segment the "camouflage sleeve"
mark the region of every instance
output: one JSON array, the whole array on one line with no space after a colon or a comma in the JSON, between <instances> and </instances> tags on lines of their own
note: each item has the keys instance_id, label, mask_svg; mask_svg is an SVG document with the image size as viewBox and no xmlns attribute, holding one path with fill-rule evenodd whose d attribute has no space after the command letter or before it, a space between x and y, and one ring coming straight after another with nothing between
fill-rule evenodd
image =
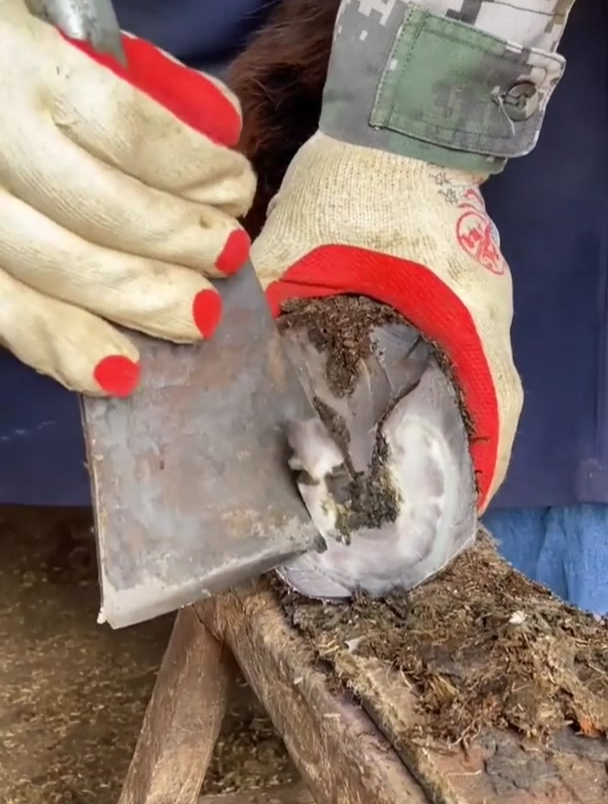
<instances>
[{"instance_id":1,"label":"camouflage sleeve","mask_svg":"<svg viewBox=\"0 0 608 804\"><path fill-rule=\"evenodd\" d=\"M366 145L455 168L488 174L500 172L508 159L529 153L537 142L548 101L565 68L565 60L556 51L574 0L424 0L414 3L403 0L342 0L337 19L320 124L325 133L355 144Z\"/></svg>"}]
</instances>

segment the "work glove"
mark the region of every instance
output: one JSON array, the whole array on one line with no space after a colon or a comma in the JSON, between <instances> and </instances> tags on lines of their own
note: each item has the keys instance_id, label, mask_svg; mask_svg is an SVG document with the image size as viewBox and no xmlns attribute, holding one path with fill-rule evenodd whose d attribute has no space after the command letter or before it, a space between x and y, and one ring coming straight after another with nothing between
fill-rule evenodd
<instances>
[{"instance_id":1,"label":"work glove","mask_svg":"<svg viewBox=\"0 0 608 804\"><path fill-rule=\"evenodd\" d=\"M84 44L67 40L57 30L29 15L22 0L0 0L0 67L2 71L0 141L0 342L21 360L67 387L87 394L124 396L135 390L139 377L138 351L128 337L108 322L178 343L193 342L212 336L221 316L221 299L205 277L225 277L235 272L247 259L250 242L236 219L248 210L256 183L247 159L230 149L238 142L241 124L239 103L221 82L188 69L148 43L125 34L126 69L109 57L96 55Z\"/></svg>"},{"instance_id":2,"label":"work glove","mask_svg":"<svg viewBox=\"0 0 608 804\"><path fill-rule=\"evenodd\" d=\"M500 251L498 233L487 214L479 188L481 177L372 148L342 142L319 131L298 151L270 208L264 229L252 247L251 257L275 315L279 316L292 357L300 367L323 420L293 424L291 432L292 466L298 473L300 491L324 540L320 547L279 570L291 585L306 595L324 598L346 597L360 587L376 595L413 587L440 570L475 538L476 510L483 511L505 475L522 401L522 391L511 353L512 286L509 269ZM340 382L340 373L364 338L354 381ZM332 296L345 295L339 304Z\"/></svg>"}]
</instances>

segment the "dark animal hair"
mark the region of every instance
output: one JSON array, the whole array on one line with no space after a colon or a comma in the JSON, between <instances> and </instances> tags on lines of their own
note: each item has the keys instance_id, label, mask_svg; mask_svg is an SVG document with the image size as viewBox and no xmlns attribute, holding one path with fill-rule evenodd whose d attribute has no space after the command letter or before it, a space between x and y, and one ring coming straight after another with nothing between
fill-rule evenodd
<instances>
[{"instance_id":1,"label":"dark animal hair","mask_svg":"<svg viewBox=\"0 0 608 804\"><path fill-rule=\"evenodd\" d=\"M243 112L243 129L239 148L251 161L258 175L258 187L253 206L245 220L245 227L253 238L263 226L269 201L278 190L288 166L296 152L314 133L318 127L322 95L332 43L334 25L340 0L284 0L244 52L233 62L227 81L241 101Z\"/></svg>"}]
</instances>

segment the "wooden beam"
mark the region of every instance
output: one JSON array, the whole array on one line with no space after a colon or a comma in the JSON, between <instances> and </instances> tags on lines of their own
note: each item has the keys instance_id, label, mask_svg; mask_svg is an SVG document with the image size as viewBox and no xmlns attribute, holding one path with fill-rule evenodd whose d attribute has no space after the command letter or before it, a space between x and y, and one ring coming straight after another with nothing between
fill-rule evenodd
<instances>
[{"instance_id":1,"label":"wooden beam","mask_svg":"<svg viewBox=\"0 0 608 804\"><path fill-rule=\"evenodd\" d=\"M219 733L226 709L227 692L231 676L230 655L226 648L213 637L199 619L194 609L189 606L178 613L168 647L161 666L119 804L196 804Z\"/></svg>"},{"instance_id":2,"label":"wooden beam","mask_svg":"<svg viewBox=\"0 0 608 804\"><path fill-rule=\"evenodd\" d=\"M282 735L291 757L318 804L487 804L499 804L507 798L514 804L606 804L608 750L605 740L582 737L565 728L546 742L525 739L513 730L488 729L466 749L424 743L410 734L420 715L414 685L378 659L361 658L346 646L330 642L327 654L319 654L307 640L290 628L273 594L261 583L247 593L229 595L197 606L212 631L224 635L244 673ZM319 656L343 678L347 678L353 696L341 695L327 673L319 670Z\"/></svg>"},{"instance_id":3,"label":"wooden beam","mask_svg":"<svg viewBox=\"0 0 608 804\"><path fill-rule=\"evenodd\" d=\"M254 790L232 793L227 793L203 796L199 800L199 804L315 804L312 795L302 782L298 782L291 784L278 786L264 790Z\"/></svg>"},{"instance_id":4,"label":"wooden beam","mask_svg":"<svg viewBox=\"0 0 608 804\"><path fill-rule=\"evenodd\" d=\"M302 778L318 804L428 804L428 800L417 783L367 716L345 696L333 695L328 689L325 677L312 663L310 654L303 649L302 643L288 626L271 595L263 591L258 593L225 595L196 605L201 618L218 637L227 641L245 676L269 714Z\"/></svg>"}]
</instances>

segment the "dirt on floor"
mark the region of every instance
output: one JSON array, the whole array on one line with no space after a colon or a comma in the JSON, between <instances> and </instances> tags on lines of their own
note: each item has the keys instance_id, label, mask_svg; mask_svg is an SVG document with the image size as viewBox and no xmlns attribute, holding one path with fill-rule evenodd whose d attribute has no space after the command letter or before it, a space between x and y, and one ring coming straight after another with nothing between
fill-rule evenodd
<instances>
[{"instance_id":1,"label":"dirt on floor","mask_svg":"<svg viewBox=\"0 0 608 804\"><path fill-rule=\"evenodd\" d=\"M174 618L168 617L117 632L96 623L99 602L93 537L87 512L0 508L0 786L2 804L116 804ZM226 721L205 786L205 792L231 791L291 781L297 777L281 741L241 679L235 687L232 707Z\"/></svg>"}]
</instances>

